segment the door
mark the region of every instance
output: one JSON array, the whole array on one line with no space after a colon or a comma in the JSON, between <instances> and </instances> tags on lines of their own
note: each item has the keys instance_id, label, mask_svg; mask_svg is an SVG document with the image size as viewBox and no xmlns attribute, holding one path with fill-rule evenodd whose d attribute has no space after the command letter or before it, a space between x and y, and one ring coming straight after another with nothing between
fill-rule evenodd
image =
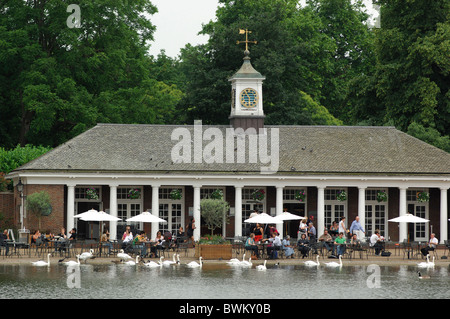
<instances>
[{"instance_id":1,"label":"door","mask_svg":"<svg viewBox=\"0 0 450 319\"><path fill-rule=\"evenodd\" d=\"M167 223L159 223L159 228L157 229L163 233L167 230L173 234L177 231L179 227L185 228L182 208L182 203L172 203L159 203L159 217L167 221Z\"/></svg>"},{"instance_id":2,"label":"door","mask_svg":"<svg viewBox=\"0 0 450 319\"><path fill-rule=\"evenodd\" d=\"M282 207L286 208L289 213L299 216L304 217L307 219L305 209L305 203L284 203ZM297 234L301 220L286 220L283 224L285 235L290 235L291 238L297 238ZM313 226L317 227L317 224Z\"/></svg>"},{"instance_id":3,"label":"door","mask_svg":"<svg viewBox=\"0 0 450 319\"><path fill-rule=\"evenodd\" d=\"M79 218L76 218L75 226L77 230L77 237L80 239L98 239L99 235L100 223L91 221L91 222L84 221ZM91 209L100 210L100 203L96 202L77 202L77 214L85 212ZM69 231L71 230L66 230L66 235Z\"/></svg>"},{"instance_id":4,"label":"door","mask_svg":"<svg viewBox=\"0 0 450 319\"><path fill-rule=\"evenodd\" d=\"M248 219L252 213L256 210L262 212L264 207L264 203L244 203L246 204L242 204L242 228L243 236L249 236L253 227L255 226L255 224L245 223L244 220Z\"/></svg>"}]
</instances>

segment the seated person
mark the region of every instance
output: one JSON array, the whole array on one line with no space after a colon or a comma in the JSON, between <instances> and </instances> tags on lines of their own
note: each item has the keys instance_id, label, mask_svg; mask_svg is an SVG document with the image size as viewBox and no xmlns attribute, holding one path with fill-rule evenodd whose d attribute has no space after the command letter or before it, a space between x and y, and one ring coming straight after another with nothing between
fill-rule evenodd
<instances>
[{"instance_id":1,"label":"seated person","mask_svg":"<svg viewBox=\"0 0 450 319\"><path fill-rule=\"evenodd\" d=\"M77 235L76 228L72 228L71 232L70 230L69 233L70 235L68 239L71 241L75 241L77 237Z\"/></svg>"},{"instance_id":2,"label":"seated person","mask_svg":"<svg viewBox=\"0 0 450 319\"><path fill-rule=\"evenodd\" d=\"M282 244L282 249L284 250L286 258L294 258L294 250L290 243L290 236L288 235L283 239Z\"/></svg>"},{"instance_id":3,"label":"seated person","mask_svg":"<svg viewBox=\"0 0 450 319\"><path fill-rule=\"evenodd\" d=\"M310 245L309 241L306 236L306 233L303 233L297 243L297 246L299 251L302 255L302 259L306 257L311 248L309 245Z\"/></svg>"},{"instance_id":4,"label":"seated person","mask_svg":"<svg viewBox=\"0 0 450 319\"><path fill-rule=\"evenodd\" d=\"M259 258L259 254L258 247L255 242L254 237L255 239L255 234L253 233L251 233L249 237L247 239L245 243L245 250L248 250L255 254L257 258Z\"/></svg>"},{"instance_id":5,"label":"seated person","mask_svg":"<svg viewBox=\"0 0 450 319\"><path fill-rule=\"evenodd\" d=\"M130 226L126 226L126 229L123 235L122 236L122 249L124 249L126 251L131 245L134 238L133 234L131 231L131 230Z\"/></svg>"},{"instance_id":6,"label":"seated person","mask_svg":"<svg viewBox=\"0 0 450 319\"><path fill-rule=\"evenodd\" d=\"M430 251L436 250L435 249L438 244L438 240L435 236L435 233L433 233L430 235L430 239L429 242L427 246L421 249L421 253L425 256L429 254L429 250Z\"/></svg>"},{"instance_id":7,"label":"seated person","mask_svg":"<svg viewBox=\"0 0 450 319\"><path fill-rule=\"evenodd\" d=\"M110 241L110 237L108 229L104 229L103 233L100 239L100 240L102 247L107 247L108 249L108 255L110 255L111 254L112 244Z\"/></svg>"},{"instance_id":8,"label":"seated person","mask_svg":"<svg viewBox=\"0 0 450 319\"><path fill-rule=\"evenodd\" d=\"M9 234L7 229L5 229L3 233L0 233L0 245L4 247L5 247L5 256L8 255L9 250L9 246L8 246L6 241L9 240Z\"/></svg>"},{"instance_id":9,"label":"seated person","mask_svg":"<svg viewBox=\"0 0 450 319\"><path fill-rule=\"evenodd\" d=\"M380 253L383 249L383 245L382 243L384 240L383 236L382 238L379 231L377 228L370 238L370 241L369 246L374 248L375 252L375 255L380 255Z\"/></svg>"},{"instance_id":10,"label":"seated person","mask_svg":"<svg viewBox=\"0 0 450 319\"><path fill-rule=\"evenodd\" d=\"M147 247L145 243L148 240L144 231L140 231L140 233L134 238L133 243L134 247L138 248L142 251L140 253L141 257L145 257L147 254Z\"/></svg>"},{"instance_id":11,"label":"seated person","mask_svg":"<svg viewBox=\"0 0 450 319\"><path fill-rule=\"evenodd\" d=\"M268 240L270 244L269 245L267 248L267 254L269 257L269 259L277 259L277 250L280 250L282 245L281 240L279 236L279 234L276 230L272 232L272 236Z\"/></svg>"},{"instance_id":12,"label":"seated person","mask_svg":"<svg viewBox=\"0 0 450 319\"><path fill-rule=\"evenodd\" d=\"M41 234L39 230L36 230L32 236L31 237L31 244L35 244L36 246L40 246L38 245L42 244Z\"/></svg>"},{"instance_id":13,"label":"seated person","mask_svg":"<svg viewBox=\"0 0 450 319\"><path fill-rule=\"evenodd\" d=\"M334 245L332 236L329 234L327 229L324 229L324 233L320 236L318 240L322 245L328 252L332 251L332 254L335 255L335 245Z\"/></svg>"},{"instance_id":14,"label":"seated person","mask_svg":"<svg viewBox=\"0 0 450 319\"><path fill-rule=\"evenodd\" d=\"M154 254L155 258L158 258L158 250L163 250L163 243L165 242L164 235L163 237L160 230L159 232L158 230L157 235L154 241L156 243L155 245L151 247L151 252Z\"/></svg>"},{"instance_id":15,"label":"seated person","mask_svg":"<svg viewBox=\"0 0 450 319\"><path fill-rule=\"evenodd\" d=\"M335 238L334 244L336 247L337 251L337 255L339 256L344 254L346 249L346 240L343 232L340 232L338 237Z\"/></svg>"}]
</instances>

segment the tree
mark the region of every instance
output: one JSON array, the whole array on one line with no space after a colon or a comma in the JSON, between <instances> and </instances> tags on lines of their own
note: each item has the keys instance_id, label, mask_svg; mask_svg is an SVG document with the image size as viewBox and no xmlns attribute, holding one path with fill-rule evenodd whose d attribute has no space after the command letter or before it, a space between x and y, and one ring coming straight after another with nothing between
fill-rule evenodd
<instances>
[{"instance_id":1,"label":"tree","mask_svg":"<svg viewBox=\"0 0 450 319\"><path fill-rule=\"evenodd\" d=\"M376 59L374 49L374 33L370 28L367 22L369 16L365 11L364 3L360 0L355 1L351 0L307 0L308 7L321 19L320 31L328 37L334 44L330 66L322 75L324 76L324 84L322 90L322 96L319 102L323 104L333 115L347 123L351 122L351 112L348 110L353 108L353 101L349 101L348 96L353 84L352 80L363 75L372 74L374 70Z\"/></svg>"},{"instance_id":2,"label":"tree","mask_svg":"<svg viewBox=\"0 0 450 319\"><path fill-rule=\"evenodd\" d=\"M179 90L156 79L149 71L154 62L147 52L155 29L148 17L157 11L149 0L123 1L81 0L76 3L80 6L81 22L80 28L70 28L67 24L67 2L62 1L32 0L23 1L7 0L0 2L0 110L2 116L0 128L0 145L10 148L18 143L22 145L28 144L56 146L77 135L99 122L142 123L160 123L166 114L171 114L181 96Z\"/></svg>"},{"instance_id":3,"label":"tree","mask_svg":"<svg viewBox=\"0 0 450 319\"><path fill-rule=\"evenodd\" d=\"M243 47L236 45L239 35L238 30L244 28L252 31L251 38L259 43L250 47L251 64L268 79L264 83L264 104L267 124L315 124L309 114L305 114L303 97L298 92L303 91L318 103L320 99L324 80L322 73L330 66L331 53L334 49L334 43L324 34L319 32L321 21L310 8L298 8L298 1L290 0L244 0L240 1L222 0L216 12L216 20L205 24L201 33L210 36L207 44L194 47L188 45L181 53L180 69L184 72L187 80L185 95L179 106L187 115L186 121L190 122L201 117L205 124L227 124L230 110L230 85L227 79L242 66Z\"/></svg>"},{"instance_id":4,"label":"tree","mask_svg":"<svg viewBox=\"0 0 450 319\"><path fill-rule=\"evenodd\" d=\"M384 122L391 121L398 128L405 132L413 121L423 126L435 129L442 135L450 135L450 95L449 90L450 54L450 2L446 0L438 0L429 2L418 0L403 1L397 0L381 0L381 29L377 32L376 45L378 60L376 75L376 93L385 108Z\"/></svg>"},{"instance_id":5,"label":"tree","mask_svg":"<svg viewBox=\"0 0 450 319\"><path fill-rule=\"evenodd\" d=\"M31 194L27 196L26 205L28 211L35 215L38 219L38 224L39 230L41 227L41 217L50 215L52 211L52 208L49 193L42 191Z\"/></svg>"},{"instance_id":6,"label":"tree","mask_svg":"<svg viewBox=\"0 0 450 319\"><path fill-rule=\"evenodd\" d=\"M227 219L227 213L230 207L228 203L222 199L203 199L200 203L200 212L203 220L207 226L210 231L211 229L211 236L213 233L216 228L220 228Z\"/></svg>"}]
</instances>

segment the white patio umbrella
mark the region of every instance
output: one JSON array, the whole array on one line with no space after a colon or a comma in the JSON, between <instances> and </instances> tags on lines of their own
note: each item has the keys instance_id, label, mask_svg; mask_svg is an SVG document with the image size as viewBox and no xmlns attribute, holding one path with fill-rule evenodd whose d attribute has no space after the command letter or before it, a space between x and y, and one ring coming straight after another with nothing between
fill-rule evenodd
<instances>
[{"instance_id":1,"label":"white patio umbrella","mask_svg":"<svg viewBox=\"0 0 450 319\"><path fill-rule=\"evenodd\" d=\"M117 217L111 215L103 211L102 211L91 210L85 213L90 213L80 217L81 220L86 221L97 221L101 222L106 221L120 221L121 219ZM100 232L103 233L103 223L101 223L101 228Z\"/></svg>"},{"instance_id":2,"label":"white patio umbrella","mask_svg":"<svg viewBox=\"0 0 450 319\"><path fill-rule=\"evenodd\" d=\"M306 218L301 216L300 216L287 212L283 212L280 214L275 216L274 218L278 220L279 222L283 222L289 220L300 220ZM287 233L287 223L285 223L285 233Z\"/></svg>"},{"instance_id":3,"label":"white patio umbrella","mask_svg":"<svg viewBox=\"0 0 450 319\"><path fill-rule=\"evenodd\" d=\"M126 221L129 222L139 222L154 223L152 222L161 223L167 223L167 221L151 214L151 213L146 211L142 213L133 217L127 219Z\"/></svg>"},{"instance_id":4,"label":"white patio umbrella","mask_svg":"<svg viewBox=\"0 0 450 319\"><path fill-rule=\"evenodd\" d=\"M91 209L87 211L76 215L75 214L74 218L81 218L87 216L85 217L94 216L98 213L98 211L94 209Z\"/></svg>"},{"instance_id":5,"label":"white patio umbrella","mask_svg":"<svg viewBox=\"0 0 450 319\"><path fill-rule=\"evenodd\" d=\"M273 224L280 223L280 220L276 219L266 213L262 213L255 216L244 220L245 223L252 223L269 224Z\"/></svg>"},{"instance_id":6,"label":"white patio umbrella","mask_svg":"<svg viewBox=\"0 0 450 319\"><path fill-rule=\"evenodd\" d=\"M280 214L275 216L274 218L280 221L289 220L300 220L306 218L301 216L300 216L287 212L283 212Z\"/></svg>"},{"instance_id":7,"label":"white patio umbrella","mask_svg":"<svg viewBox=\"0 0 450 319\"><path fill-rule=\"evenodd\" d=\"M391 222L395 222L416 223L422 223L429 222L429 220L407 213L407 214L391 219L387 220Z\"/></svg>"}]
</instances>

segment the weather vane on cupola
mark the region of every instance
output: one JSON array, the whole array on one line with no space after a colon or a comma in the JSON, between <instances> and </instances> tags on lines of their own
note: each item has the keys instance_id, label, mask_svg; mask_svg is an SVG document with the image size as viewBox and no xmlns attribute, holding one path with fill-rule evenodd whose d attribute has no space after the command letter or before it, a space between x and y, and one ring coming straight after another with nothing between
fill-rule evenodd
<instances>
[{"instance_id":1,"label":"weather vane on cupola","mask_svg":"<svg viewBox=\"0 0 450 319\"><path fill-rule=\"evenodd\" d=\"M245 41L237 41L237 44L245 43L245 49L244 53L247 57L250 53L248 49L248 43L257 44L257 41L249 41L248 38L248 34L253 32L246 29L239 29L239 34L245 34Z\"/></svg>"}]
</instances>

